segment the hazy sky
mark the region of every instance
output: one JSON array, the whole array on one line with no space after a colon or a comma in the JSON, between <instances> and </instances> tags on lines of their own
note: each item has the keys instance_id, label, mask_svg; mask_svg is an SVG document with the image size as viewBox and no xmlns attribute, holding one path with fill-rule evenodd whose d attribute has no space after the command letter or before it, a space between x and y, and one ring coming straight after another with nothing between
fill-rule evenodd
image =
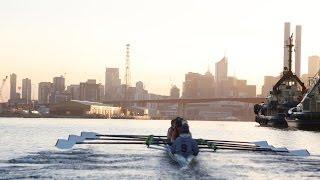
<instances>
[{"instance_id":1,"label":"hazy sky","mask_svg":"<svg viewBox=\"0 0 320 180\"><path fill-rule=\"evenodd\" d=\"M206 0L110 0L99 1L87 0L49 0L0 0L0 78L15 72L18 76L18 81L21 85L21 79L27 77L31 78L35 89L39 81L52 81L52 76L66 75L67 84L76 84L89 78L94 78L104 84L104 73L106 67L119 67L122 79L124 78L125 44L131 43L131 69L132 83L142 79L148 91L163 94L169 94L170 84L175 84L180 88L186 72L194 72L205 73L209 67L214 74L214 64L226 54L229 59L229 75L248 80L248 84L257 84L261 86L264 75L278 75L282 69L283 59L283 36L284 22L289 21L292 25L292 31L296 24L302 25L302 73L307 72L307 57L316 54L320 54L320 43L319 1L267 0L263 1L255 0ZM4 95L8 98L9 82L7 82Z\"/></svg>"}]
</instances>

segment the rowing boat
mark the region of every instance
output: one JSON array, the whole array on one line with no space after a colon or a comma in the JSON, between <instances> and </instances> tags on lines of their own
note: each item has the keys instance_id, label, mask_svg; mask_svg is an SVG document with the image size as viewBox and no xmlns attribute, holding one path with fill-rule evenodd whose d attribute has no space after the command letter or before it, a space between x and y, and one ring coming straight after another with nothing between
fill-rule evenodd
<instances>
[{"instance_id":1,"label":"rowing boat","mask_svg":"<svg viewBox=\"0 0 320 180\"><path fill-rule=\"evenodd\" d=\"M179 164L182 168L187 168L195 157L194 156L190 156L186 158L180 155L171 153L170 147L167 143L166 136L146 135L127 135L105 134L101 134L93 132L81 132L81 136L75 135L69 135L67 139L58 139L55 146L60 149L69 149L78 144L91 144L100 145L104 144L133 145L147 145L148 148L152 148L154 145L158 149L166 151L170 158ZM206 153L209 149L212 152L219 150L248 151L255 152L269 152L275 154L283 155L300 156L310 156L310 153L306 149L294 150L290 150L286 148L282 147L278 148L271 145L269 145L267 141L245 142L241 141L219 140L200 139L195 139L198 144L200 150L206 149Z\"/></svg>"},{"instance_id":2,"label":"rowing boat","mask_svg":"<svg viewBox=\"0 0 320 180\"><path fill-rule=\"evenodd\" d=\"M187 157L181 156L183 155L176 154L172 154L171 150L169 145L165 145L166 151L169 157L174 161L178 163L181 167L182 168L188 168L191 163L194 159L195 157L194 155L190 155Z\"/></svg>"}]
</instances>

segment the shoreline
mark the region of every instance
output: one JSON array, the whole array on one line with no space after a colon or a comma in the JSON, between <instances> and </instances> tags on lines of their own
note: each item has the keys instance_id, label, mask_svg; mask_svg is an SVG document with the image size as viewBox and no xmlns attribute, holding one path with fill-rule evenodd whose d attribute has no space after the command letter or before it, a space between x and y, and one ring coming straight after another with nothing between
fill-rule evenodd
<instances>
[{"instance_id":1,"label":"shoreline","mask_svg":"<svg viewBox=\"0 0 320 180\"><path fill-rule=\"evenodd\" d=\"M97 118L91 117L73 116L67 116L69 117L64 116L58 117L60 116L44 117L30 117L12 116L0 116L0 118L15 118L32 119L84 119L105 120L135 120L152 121L154 120L159 121L159 120L168 121L172 119L155 119L149 118L151 119L137 118ZM213 121L230 122L254 122L256 121L248 120L230 120L214 119L210 120L198 119L186 119L189 121Z\"/></svg>"}]
</instances>

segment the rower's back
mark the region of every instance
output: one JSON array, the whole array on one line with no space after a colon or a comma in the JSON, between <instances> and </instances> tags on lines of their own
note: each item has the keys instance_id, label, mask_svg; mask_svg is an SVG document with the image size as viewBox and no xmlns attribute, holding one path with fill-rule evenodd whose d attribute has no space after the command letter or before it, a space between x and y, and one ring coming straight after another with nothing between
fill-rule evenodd
<instances>
[{"instance_id":1,"label":"rower's back","mask_svg":"<svg viewBox=\"0 0 320 180\"><path fill-rule=\"evenodd\" d=\"M192 138L190 133L188 124L184 124L181 129L181 131L182 131L180 135L173 143L171 147L171 152L174 154L179 154L185 157L186 158L190 155L198 156L199 150L197 142L193 139Z\"/></svg>"}]
</instances>

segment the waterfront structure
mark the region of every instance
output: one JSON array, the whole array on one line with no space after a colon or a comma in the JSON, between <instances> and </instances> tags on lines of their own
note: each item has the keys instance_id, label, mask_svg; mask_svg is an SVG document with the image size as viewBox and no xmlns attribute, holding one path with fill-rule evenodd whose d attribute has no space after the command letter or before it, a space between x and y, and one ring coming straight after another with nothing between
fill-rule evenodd
<instances>
[{"instance_id":1,"label":"waterfront structure","mask_svg":"<svg viewBox=\"0 0 320 180\"><path fill-rule=\"evenodd\" d=\"M288 69L289 65L289 60L288 47L285 45L289 44L290 31L290 23L288 22L287 21L284 25L284 43L283 48L284 46L283 62L283 67L287 67Z\"/></svg>"},{"instance_id":2,"label":"waterfront structure","mask_svg":"<svg viewBox=\"0 0 320 180\"><path fill-rule=\"evenodd\" d=\"M119 68L106 68L105 77L105 100L113 100L120 99L120 95L119 93L120 89L121 81L119 77Z\"/></svg>"},{"instance_id":3,"label":"waterfront structure","mask_svg":"<svg viewBox=\"0 0 320 180\"><path fill-rule=\"evenodd\" d=\"M227 80L228 74L228 61L227 57L223 57L220 61L215 64L215 77L217 82L224 81L222 80Z\"/></svg>"},{"instance_id":4,"label":"waterfront structure","mask_svg":"<svg viewBox=\"0 0 320 180\"><path fill-rule=\"evenodd\" d=\"M104 104L96 102L84 101L74 100L70 100L72 101L64 102L53 105L50 106L50 114L54 116L54 115L71 116L98 116L107 117L120 116L121 114L121 108L119 107L114 107Z\"/></svg>"},{"instance_id":5,"label":"waterfront structure","mask_svg":"<svg viewBox=\"0 0 320 180\"><path fill-rule=\"evenodd\" d=\"M181 98L180 97L180 89L175 85L173 85L170 90L170 98L175 99Z\"/></svg>"},{"instance_id":6,"label":"waterfront structure","mask_svg":"<svg viewBox=\"0 0 320 180\"><path fill-rule=\"evenodd\" d=\"M26 78L22 80L22 99L26 101L27 104L31 103L31 79Z\"/></svg>"},{"instance_id":7,"label":"waterfront structure","mask_svg":"<svg viewBox=\"0 0 320 180\"><path fill-rule=\"evenodd\" d=\"M295 73L297 77L301 77L301 33L302 29L301 25L297 25L296 27L296 31L295 46Z\"/></svg>"},{"instance_id":8,"label":"waterfront structure","mask_svg":"<svg viewBox=\"0 0 320 180\"><path fill-rule=\"evenodd\" d=\"M90 79L86 82L80 83L80 100L82 101L86 101L99 102L101 101L100 92L100 85L98 84L96 84L96 80L92 79Z\"/></svg>"},{"instance_id":9,"label":"waterfront structure","mask_svg":"<svg viewBox=\"0 0 320 180\"><path fill-rule=\"evenodd\" d=\"M319 73L320 63L320 57L315 55L314 56L310 56L308 59L308 73L310 77L312 77L318 73Z\"/></svg>"},{"instance_id":10,"label":"waterfront structure","mask_svg":"<svg viewBox=\"0 0 320 180\"><path fill-rule=\"evenodd\" d=\"M39 104L47 104L49 103L49 99L52 87L52 83L50 82L40 82L38 86L38 100Z\"/></svg>"},{"instance_id":11,"label":"waterfront structure","mask_svg":"<svg viewBox=\"0 0 320 180\"><path fill-rule=\"evenodd\" d=\"M10 76L10 100L15 100L17 97L17 92L16 90L17 86L16 88L17 82L17 75L14 73L13 72Z\"/></svg>"}]
</instances>

